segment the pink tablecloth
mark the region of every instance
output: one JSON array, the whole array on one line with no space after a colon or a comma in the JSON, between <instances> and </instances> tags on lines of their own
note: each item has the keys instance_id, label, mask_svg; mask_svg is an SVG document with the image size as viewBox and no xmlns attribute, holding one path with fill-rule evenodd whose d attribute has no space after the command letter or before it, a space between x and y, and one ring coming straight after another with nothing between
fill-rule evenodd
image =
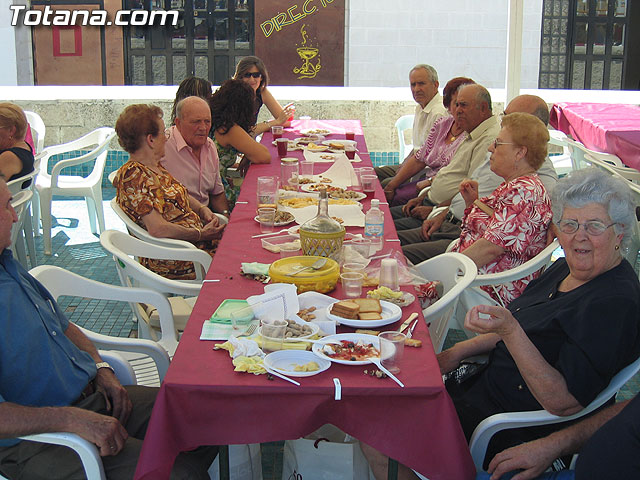
<instances>
[{"instance_id":1,"label":"pink tablecloth","mask_svg":"<svg viewBox=\"0 0 640 480\"><path fill-rule=\"evenodd\" d=\"M617 104L575 103L561 103L553 105L551 112L550 124L555 128L564 132L590 149L617 155L626 165L633 168L640 169L640 107L635 105Z\"/></svg>"},{"instance_id":2,"label":"pink tablecloth","mask_svg":"<svg viewBox=\"0 0 640 480\"><path fill-rule=\"evenodd\" d=\"M252 443L298 438L329 422L433 479L472 479L474 468L453 406L445 390L424 321L420 322L413 337L423 341L422 348L406 348L400 377L407 387L402 389L390 380L380 380L363 374L363 367L334 364L329 370L316 376L301 379L302 386L298 387L277 379L270 381L265 377L233 372L227 351L213 351L213 342L199 341L202 322L209 318L221 301L227 298L242 298L263 292L263 285L239 275L241 261L273 262L277 256L261 248L260 239L249 239L260 231L254 219L256 206L255 189L257 175L278 174L280 166L268 132L262 140L274 152L271 165L252 165L245 179L240 196L207 277L222 280L218 283L205 283L158 396L136 473L137 480L167 478L177 452L203 445ZM348 128L356 131L360 151L367 152L358 121L313 122L311 128ZM334 400L334 378L339 378L342 385L342 401ZM385 236L391 240L397 238L391 221L386 221ZM403 310L403 318L413 311L420 312L419 306L415 303ZM399 249L399 242L388 241L384 250ZM379 185L375 197L385 199ZM285 136L292 138L298 134L287 129ZM341 286L331 294L341 298ZM371 164L365 154L363 164ZM382 205L389 219L388 207Z\"/></svg>"}]
</instances>

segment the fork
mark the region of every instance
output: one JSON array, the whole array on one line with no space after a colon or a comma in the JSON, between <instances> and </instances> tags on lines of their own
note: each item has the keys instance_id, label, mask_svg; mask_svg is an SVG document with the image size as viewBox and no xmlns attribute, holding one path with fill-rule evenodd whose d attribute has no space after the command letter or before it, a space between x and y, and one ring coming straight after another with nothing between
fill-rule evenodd
<instances>
[{"instance_id":1,"label":"fork","mask_svg":"<svg viewBox=\"0 0 640 480\"><path fill-rule=\"evenodd\" d=\"M257 324L253 323L255 324L252 324L242 333L236 336L236 338L240 337L249 336L253 334L256 330L257 328Z\"/></svg>"}]
</instances>

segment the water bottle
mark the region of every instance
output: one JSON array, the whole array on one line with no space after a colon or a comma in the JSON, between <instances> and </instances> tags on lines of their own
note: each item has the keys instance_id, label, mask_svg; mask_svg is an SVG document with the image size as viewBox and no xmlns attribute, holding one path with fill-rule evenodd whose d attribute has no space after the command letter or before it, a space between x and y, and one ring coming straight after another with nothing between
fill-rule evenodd
<instances>
[{"instance_id":1,"label":"water bottle","mask_svg":"<svg viewBox=\"0 0 640 480\"><path fill-rule=\"evenodd\" d=\"M384 214L379 207L379 199L371 199L371 206L365 216L365 223L364 236L371 240L371 252L372 254L382 249L383 245L384 219Z\"/></svg>"}]
</instances>

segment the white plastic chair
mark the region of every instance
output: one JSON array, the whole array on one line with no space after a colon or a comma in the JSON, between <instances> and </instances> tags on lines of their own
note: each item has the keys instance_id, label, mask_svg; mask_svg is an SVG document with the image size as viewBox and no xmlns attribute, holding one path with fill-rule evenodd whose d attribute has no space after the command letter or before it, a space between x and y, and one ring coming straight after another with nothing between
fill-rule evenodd
<instances>
[{"instance_id":1,"label":"white plastic chair","mask_svg":"<svg viewBox=\"0 0 640 480\"><path fill-rule=\"evenodd\" d=\"M15 211L18 218L18 221L12 225L11 232L11 248L19 262L26 268L27 263L24 243L21 235L24 221L28 213L33 194L32 190L22 190L12 197L11 204Z\"/></svg>"},{"instance_id":2,"label":"white plastic chair","mask_svg":"<svg viewBox=\"0 0 640 480\"><path fill-rule=\"evenodd\" d=\"M36 188L40 197L40 209L41 213L44 239L44 251L46 255L51 255L51 232L52 222L51 207L53 195L72 196L84 196L86 200L92 234L105 229L102 201L102 178L109 145L115 134L115 129L108 127L101 127L78 139L65 144L47 147L42 153L42 159L40 165L40 172L36 181ZM61 171L65 168L84 164L95 160L94 168L87 177L68 175L62 175ZM54 155L86 149L93 147L89 153L58 161L52 168L51 174L47 173L49 160Z\"/></svg>"},{"instance_id":3,"label":"white plastic chair","mask_svg":"<svg viewBox=\"0 0 640 480\"><path fill-rule=\"evenodd\" d=\"M476 276L477 268L474 262L468 257L459 253L452 252L442 254L422 262L412 268L421 276L430 281L438 280L442 283L444 290L442 297L422 311L428 326L434 350L438 354L442 348L461 293L466 289Z\"/></svg>"},{"instance_id":4,"label":"white plastic chair","mask_svg":"<svg viewBox=\"0 0 640 480\"><path fill-rule=\"evenodd\" d=\"M399 145L399 163L402 163L406 157L413 149L413 145L405 143L405 139L404 132L413 128L414 115L403 115L396 121L395 126L397 132Z\"/></svg>"},{"instance_id":5,"label":"white plastic chair","mask_svg":"<svg viewBox=\"0 0 640 480\"><path fill-rule=\"evenodd\" d=\"M113 256L121 283L124 287L135 286L144 286L165 295L171 301L176 298L168 295L178 295L190 297L197 297L202 286L202 282L211 263L210 255L190 244L190 248L179 248L153 245L122 232L111 230L101 233L100 242L104 249ZM142 266L136 259L131 257L137 257L180 260L193 262L195 267L196 279L192 281L167 279ZM144 307L138 303L131 303L132 309L138 320L139 336L143 338L156 339L156 333L150 323L150 319ZM186 302L192 306L195 299L185 298ZM163 330L162 334L164 337L164 327L160 325Z\"/></svg>"},{"instance_id":6,"label":"white plastic chair","mask_svg":"<svg viewBox=\"0 0 640 480\"><path fill-rule=\"evenodd\" d=\"M34 237L32 209L35 211L35 207L34 203L38 201L35 188L35 179L39 172L39 159L34 166L34 171L24 176L6 183L13 197L23 190L23 185L28 183L24 190L33 191L33 197L28 208L24 211L24 219L22 223L21 231L29 253L30 263L33 268L37 265L36 251ZM28 268L26 261L26 253L23 258L18 257L18 259L25 268ZM24 254L24 249L20 243L22 250Z\"/></svg>"},{"instance_id":7,"label":"white plastic chair","mask_svg":"<svg viewBox=\"0 0 640 480\"><path fill-rule=\"evenodd\" d=\"M187 248L191 249L195 248L193 244L187 241L177 239L154 237L146 230L134 222L122 209L114 198L109 202L112 209L123 222L131 235L139 239L155 245L178 248ZM216 213L215 215L218 217L220 224L224 224L228 223L227 217Z\"/></svg>"},{"instance_id":8,"label":"white plastic chair","mask_svg":"<svg viewBox=\"0 0 640 480\"><path fill-rule=\"evenodd\" d=\"M555 416L545 410L503 413L490 416L481 422L475 429L470 441L470 451L478 472L483 471L483 464L488 444L493 436L498 432L507 429L520 428L568 422L582 417L592 412L602 406L618 392L620 388L640 370L640 358L624 368L613 377L609 384L587 407L575 414L567 416Z\"/></svg>"},{"instance_id":9,"label":"white plastic chair","mask_svg":"<svg viewBox=\"0 0 640 480\"><path fill-rule=\"evenodd\" d=\"M140 344L141 339L134 339L108 336L82 329L98 348L112 350L127 349L126 359L131 363L136 375L137 384L149 386L159 386L168 368L170 359L175 351L178 341L174 326L170 305L164 295L150 289L117 286L106 284L89 279L59 267L48 265L42 265L30 270L31 275L43 284L56 300L62 296L75 296L94 299L125 302L129 303L144 302L154 306L158 309L162 331L162 338L156 341L145 340Z\"/></svg>"},{"instance_id":10,"label":"white plastic chair","mask_svg":"<svg viewBox=\"0 0 640 480\"><path fill-rule=\"evenodd\" d=\"M34 142L35 151L34 154L39 154L43 150L44 146L44 140L46 132L46 127L41 117L37 113L30 111L25 111L26 118L29 124Z\"/></svg>"},{"instance_id":11,"label":"white plastic chair","mask_svg":"<svg viewBox=\"0 0 640 480\"><path fill-rule=\"evenodd\" d=\"M619 166L615 160L619 158L608 154L590 151L584 155L584 161L589 164L604 170L611 174L620 176L633 183L640 185L640 171L630 167L623 166Z\"/></svg>"},{"instance_id":12,"label":"white plastic chair","mask_svg":"<svg viewBox=\"0 0 640 480\"><path fill-rule=\"evenodd\" d=\"M567 174L573 170L573 166L568 142L567 141L567 135L558 130L549 130L550 139L548 143L562 148L562 154L550 154L550 158L558 175L562 176Z\"/></svg>"}]
</instances>

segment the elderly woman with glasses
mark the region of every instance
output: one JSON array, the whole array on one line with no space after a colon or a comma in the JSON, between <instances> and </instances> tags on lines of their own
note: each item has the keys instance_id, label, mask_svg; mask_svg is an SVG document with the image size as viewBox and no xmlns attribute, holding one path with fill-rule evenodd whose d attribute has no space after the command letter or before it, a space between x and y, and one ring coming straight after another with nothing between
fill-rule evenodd
<instances>
[{"instance_id":1,"label":"elderly woman with glasses","mask_svg":"<svg viewBox=\"0 0 640 480\"><path fill-rule=\"evenodd\" d=\"M130 154L129 159L118 171L113 183L117 190L116 199L117 203L130 218L153 236L163 238L171 238L189 241L213 256L225 225L220 225L217 218L211 211L189 194L186 188L176 180L160 163L165 154L165 144L167 140L162 110L158 106L140 104L128 106L119 117L115 127L120 145ZM139 259L144 266L165 277L175 279L195 279L194 265L190 262L150 259Z\"/></svg>"},{"instance_id":2,"label":"elderly woman with glasses","mask_svg":"<svg viewBox=\"0 0 640 480\"><path fill-rule=\"evenodd\" d=\"M289 126L294 112L292 105L288 105L283 108L270 92L267 88L268 82L268 74L265 66L261 59L255 56L246 56L239 61L233 78L242 80L250 86L255 93L255 101L252 134L256 136L266 131L269 131L272 126ZM267 106L268 109L274 118L268 121L257 123L258 114L263 104Z\"/></svg>"},{"instance_id":3,"label":"elderly woman with glasses","mask_svg":"<svg viewBox=\"0 0 640 480\"><path fill-rule=\"evenodd\" d=\"M538 254L546 245L547 229L552 217L550 200L543 184L536 172L545 161L549 136L547 128L539 118L526 113L513 113L503 118L501 131L490 148L490 169L505 180L489 196L478 199L478 183L470 180L461 181L460 192L467 205L462 223L462 232L453 249L470 257L477 264L479 273L497 273L517 267ZM506 305L520 295L534 275L530 275L522 279L496 286L483 287L499 304Z\"/></svg>"},{"instance_id":4,"label":"elderly woman with glasses","mask_svg":"<svg viewBox=\"0 0 640 480\"><path fill-rule=\"evenodd\" d=\"M544 274L530 283L521 296L504 308L496 306L475 306L467 314L464 326L480 335L459 343L437 355L442 374L456 371L445 384L452 398L467 439L481 420L496 413L545 409L555 415L566 416L581 411L605 388L615 374L640 356L640 285L633 269L622 255L636 223L633 196L624 180L592 168L573 172L569 177L559 181L553 195L553 215L559 241L565 253L565 258L557 260ZM504 448L545 435L561 427L551 426L543 428L507 430L494 436L485 461ZM460 366L463 359L487 352L490 360L479 371L466 377L459 375L466 366Z\"/></svg>"}]
</instances>

